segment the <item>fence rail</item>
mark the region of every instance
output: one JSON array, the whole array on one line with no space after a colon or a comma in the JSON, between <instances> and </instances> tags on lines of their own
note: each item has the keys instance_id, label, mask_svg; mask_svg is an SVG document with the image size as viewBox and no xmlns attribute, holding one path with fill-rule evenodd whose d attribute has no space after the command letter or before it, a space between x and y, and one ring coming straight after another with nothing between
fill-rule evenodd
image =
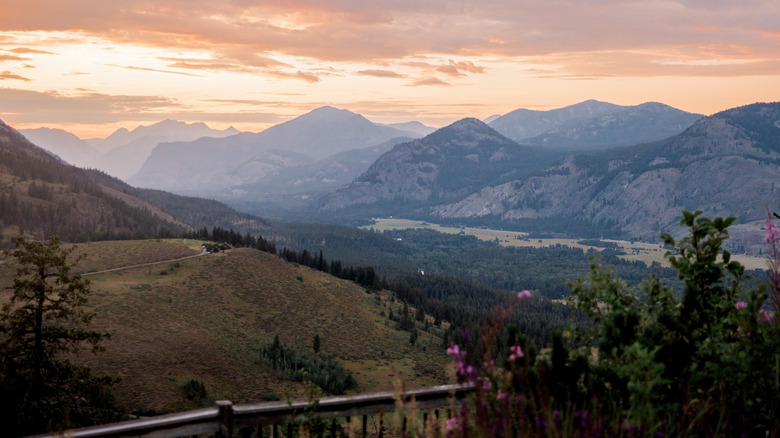
<instances>
[{"instance_id":1,"label":"fence rail","mask_svg":"<svg viewBox=\"0 0 780 438\"><path fill-rule=\"evenodd\" d=\"M218 401L214 407L166 415L40 435L35 437L101 438L137 436L150 437L178 437L208 434L220 437L232 437L234 431L250 431L256 427L260 432L263 426L273 426L271 436L277 437L277 427L306 419L307 415L326 419L363 417L362 435L366 436L366 415L393 413L400 403L409 411L418 411L449 407L454 401L475 390L472 384L457 384L422 388L399 393L391 392L382 392L323 398L316 403L304 401L288 402L273 402L245 405L234 405L229 401ZM292 429L289 425L287 432L291 434Z\"/></svg>"}]
</instances>

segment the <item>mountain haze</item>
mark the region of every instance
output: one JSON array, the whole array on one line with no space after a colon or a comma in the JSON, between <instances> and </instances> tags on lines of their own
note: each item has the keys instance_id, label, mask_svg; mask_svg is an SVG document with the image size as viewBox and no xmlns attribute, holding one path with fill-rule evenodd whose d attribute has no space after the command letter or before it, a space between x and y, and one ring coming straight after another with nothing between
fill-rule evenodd
<instances>
[{"instance_id":1,"label":"mountain haze","mask_svg":"<svg viewBox=\"0 0 780 438\"><path fill-rule=\"evenodd\" d=\"M20 130L19 132L23 135L31 142L42 148L47 150L63 159L65 161L77 167L87 167L96 157L100 155L100 152L89 144L76 136L64 130L47 128Z\"/></svg>"},{"instance_id":2,"label":"mountain haze","mask_svg":"<svg viewBox=\"0 0 780 438\"><path fill-rule=\"evenodd\" d=\"M218 193L232 186L255 182L258 178L254 175L242 172L240 167L249 161L270 150L283 151L288 154L300 154L307 159L288 160L283 166L302 165L350 150L372 146L408 134L393 128L374 124L358 114L330 107L321 107L294 119L275 126L256 134L244 133L222 139L202 139L192 142L165 143L156 148L138 173L128 180L135 185L186 193ZM228 180L217 176L230 174L236 177ZM265 161L260 157L259 162Z\"/></svg>"},{"instance_id":3,"label":"mountain haze","mask_svg":"<svg viewBox=\"0 0 780 438\"><path fill-rule=\"evenodd\" d=\"M213 130L203 123L188 123L171 120L165 120L149 126L139 126L131 131L121 128L104 140L96 144L96 148L109 149L106 153L92 160L91 165L113 176L126 180L140 170L143 164L156 146L161 143L175 141L191 141L204 137L218 138L235 135L240 132L231 127L225 130Z\"/></svg>"}]
</instances>

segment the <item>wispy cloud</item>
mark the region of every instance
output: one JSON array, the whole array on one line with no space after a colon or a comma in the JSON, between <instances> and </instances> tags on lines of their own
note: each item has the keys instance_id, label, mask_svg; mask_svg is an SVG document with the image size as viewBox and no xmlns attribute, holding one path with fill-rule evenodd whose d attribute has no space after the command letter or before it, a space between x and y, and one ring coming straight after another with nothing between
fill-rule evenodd
<instances>
[{"instance_id":1,"label":"wispy cloud","mask_svg":"<svg viewBox=\"0 0 780 438\"><path fill-rule=\"evenodd\" d=\"M13 55L0 54L0 62L9 61L28 61L31 59L29 58L25 58Z\"/></svg>"},{"instance_id":2,"label":"wispy cloud","mask_svg":"<svg viewBox=\"0 0 780 438\"><path fill-rule=\"evenodd\" d=\"M112 64L106 64L107 66L132 70L148 71L153 72L171 74L181 75L195 77L201 76L188 73L168 70L157 69L149 68L134 66L127 66Z\"/></svg>"},{"instance_id":3,"label":"wispy cloud","mask_svg":"<svg viewBox=\"0 0 780 438\"><path fill-rule=\"evenodd\" d=\"M4 72L0 72L0 80L18 80L27 82L31 81L31 79L15 74L9 71L2 71Z\"/></svg>"},{"instance_id":4,"label":"wispy cloud","mask_svg":"<svg viewBox=\"0 0 780 438\"><path fill-rule=\"evenodd\" d=\"M370 69L372 70L362 70L355 73L362 76L370 76L384 78L404 78L407 76L390 70Z\"/></svg>"},{"instance_id":5,"label":"wispy cloud","mask_svg":"<svg viewBox=\"0 0 780 438\"><path fill-rule=\"evenodd\" d=\"M53 55L57 55L57 54L49 51L34 49L23 47L19 47L8 51L19 54L40 54Z\"/></svg>"}]
</instances>

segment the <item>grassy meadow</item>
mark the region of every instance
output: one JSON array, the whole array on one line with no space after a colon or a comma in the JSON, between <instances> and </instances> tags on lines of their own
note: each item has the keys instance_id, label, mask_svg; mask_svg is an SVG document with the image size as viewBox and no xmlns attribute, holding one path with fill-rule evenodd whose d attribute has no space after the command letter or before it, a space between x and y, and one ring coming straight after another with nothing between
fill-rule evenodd
<instances>
[{"instance_id":1,"label":"grassy meadow","mask_svg":"<svg viewBox=\"0 0 780 438\"><path fill-rule=\"evenodd\" d=\"M114 391L120 405L129 411L166 412L190 409L198 406L185 397L182 386L192 378L205 383L209 401L227 399L239 404L274 399L305 399L303 385L282 380L271 370L253 362L257 346L272 341L277 333L283 343L311 348L315 334L321 337L321 351L333 355L352 372L358 383L358 392L389 390L402 380L407 388L443 383L449 380L449 362L443 351L441 338L421 331L416 346L409 345L409 332L395 330L395 324L386 318L390 307L398 315L402 304L381 293L368 293L360 286L253 249L234 249L223 253L181 258L200 254L200 242L179 240L147 240L80 244L78 251L85 255L77 270L88 274L92 288L89 306L96 314L91 328L111 333L111 339L104 343L106 350L96 355L82 351L78 360L91 365L96 372L122 378ZM3 287L8 286L13 275L13 261L0 264Z\"/></svg>"},{"instance_id":2,"label":"grassy meadow","mask_svg":"<svg viewBox=\"0 0 780 438\"><path fill-rule=\"evenodd\" d=\"M580 239L560 238L529 238L527 233L522 232L463 227L453 227L438 225L423 221L393 218L374 219L375 224L362 227L366 229L373 229L380 232L387 230L400 229L431 229L443 233L471 235L486 241L498 241L500 245L512 247L545 247L559 245L564 245L585 250L594 249L600 252L603 248L579 244ZM665 266L670 266L664 256L666 250L658 243L634 242L605 239L603 240L617 243L627 253L619 257L631 261L641 261L648 265L657 262ZM732 259L740 262L748 269L767 269L766 259L734 254Z\"/></svg>"}]
</instances>

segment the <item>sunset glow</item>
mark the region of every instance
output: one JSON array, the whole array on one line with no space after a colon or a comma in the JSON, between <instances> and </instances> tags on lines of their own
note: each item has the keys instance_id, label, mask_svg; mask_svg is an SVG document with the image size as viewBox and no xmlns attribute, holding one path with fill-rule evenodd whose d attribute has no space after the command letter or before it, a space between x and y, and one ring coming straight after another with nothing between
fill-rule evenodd
<instances>
[{"instance_id":1,"label":"sunset glow","mask_svg":"<svg viewBox=\"0 0 780 438\"><path fill-rule=\"evenodd\" d=\"M593 98L627 106L655 100L687 111L707 114L759 101L780 101L780 3L772 0L564 1L330 1L140 1L33 0L3 5L0 27L0 119L19 129L45 126L65 129L83 137L106 136L119 127L130 128L168 118L190 122L202 121L219 130L230 126L256 132L325 104L348 109L379 123L418 121L437 127L467 116L482 118L520 108L551 109Z\"/></svg>"}]
</instances>

